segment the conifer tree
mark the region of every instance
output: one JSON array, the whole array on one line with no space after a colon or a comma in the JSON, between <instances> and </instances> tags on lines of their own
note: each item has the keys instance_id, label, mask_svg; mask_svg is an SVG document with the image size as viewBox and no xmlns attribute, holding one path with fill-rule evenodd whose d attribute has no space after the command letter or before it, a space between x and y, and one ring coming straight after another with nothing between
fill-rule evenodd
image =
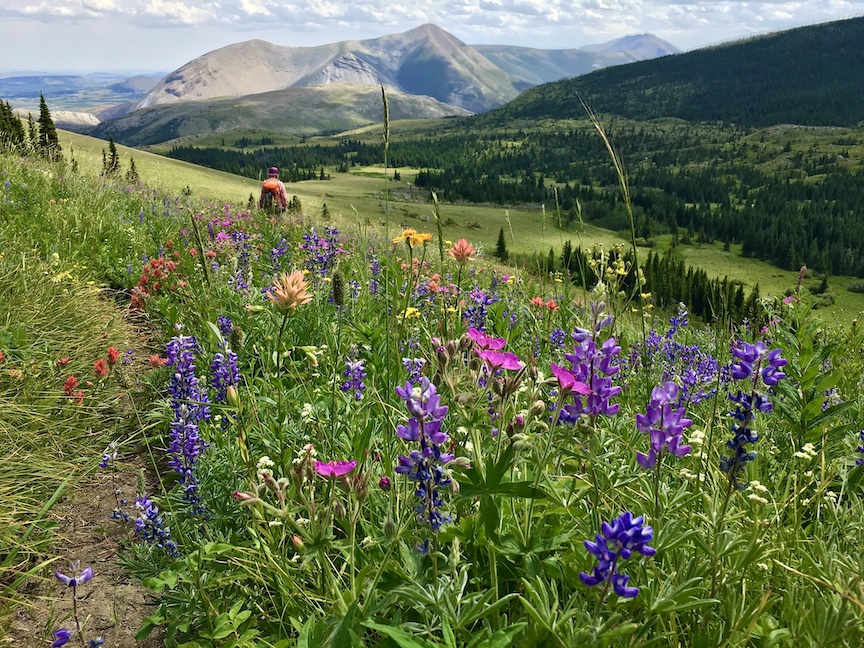
<instances>
[{"instance_id":1,"label":"conifer tree","mask_svg":"<svg viewBox=\"0 0 864 648\"><path fill-rule=\"evenodd\" d=\"M28 133L29 145L35 149L38 145L39 138L36 123L33 118L32 113L28 113L28 120L27 131Z\"/></svg>"},{"instance_id":2,"label":"conifer tree","mask_svg":"<svg viewBox=\"0 0 864 648\"><path fill-rule=\"evenodd\" d=\"M496 246L495 257L502 261L502 262L506 262L508 258L508 254L504 232L503 227L501 227L498 237Z\"/></svg>"},{"instance_id":3,"label":"conifer tree","mask_svg":"<svg viewBox=\"0 0 864 648\"><path fill-rule=\"evenodd\" d=\"M59 142L59 138L49 110L43 94L40 92L40 115L38 120L39 126L39 144L38 149L41 155L49 159L55 159L59 156L61 149Z\"/></svg>"},{"instance_id":4,"label":"conifer tree","mask_svg":"<svg viewBox=\"0 0 864 648\"><path fill-rule=\"evenodd\" d=\"M136 184L139 182L140 178L133 158L130 155L130 165L125 177L125 179L128 184Z\"/></svg>"},{"instance_id":5,"label":"conifer tree","mask_svg":"<svg viewBox=\"0 0 864 648\"><path fill-rule=\"evenodd\" d=\"M0 147L16 148L21 149L25 143L25 133L21 121L14 112L9 102L5 102L0 101Z\"/></svg>"},{"instance_id":6,"label":"conifer tree","mask_svg":"<svg viewBox=\"0 0 864 648\"><path fill-rule=\"evenodd\" d=\"M120 169L120 162L113 136L109 136L109 150L107 158L105 157L103 151L103 175L109 176L118 173Z\"/></svg>"}]
</instances>

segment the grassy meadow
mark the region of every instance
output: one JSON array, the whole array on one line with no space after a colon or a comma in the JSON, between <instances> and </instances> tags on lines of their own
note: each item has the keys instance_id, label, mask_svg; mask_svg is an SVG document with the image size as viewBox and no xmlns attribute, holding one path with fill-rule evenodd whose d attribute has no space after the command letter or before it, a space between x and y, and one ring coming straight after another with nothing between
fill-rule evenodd
<instances>
[{"instance_id":1,"label":"grassy meadow","mask_svg":"<svg viewBox=\"0 0 864 648\"><path fill-rule=\"evenodd\" d=\"M353 167L348 174L327 169L331 179L286 183L289 195L297 195L308 214L320 213L325 204L335 224L354 224L358 218L363 225L379 226L388 222L394 227L430 228L434 222L435 207L428 192L412 186L417 169L399 168L400 181L393 181L393 167L385 175L383 165L368 167ZM490 253L494 251L500 229L504 229L508 250L515 255L535 255L545 258L551 247L558 255L567 239L575 247L629 245L629 236L583 223L566 230L558 227L554 205L512 208L441 202L438 207L445 239L453 241L466 237ZM138 150L117 146L123 168L128 168L129 156L133 156L143 181L176 193L190 192L235 204L247 203L251 194L257 201L259 182ZM705 269L710 277L728 277L750 289L758 285L762 294L780 295L795 287L798 272L786 271L756 259L740 256L740 245L733 244L728 252L718 243L678 246L677 250L689 266ZM787 154L814 149L829 156L851 151L850 160L864 159L864 139L858 147L847 144L856 136L852 129L784 128L774 127L745 136L755 148L782 151L787 141L796 142ZM856 278L839 276L830 278L830 291L835 303L816 312L819 317L831 321L852 322L864 308L864 294L845 290ZM84 169L98 173L106 142L64 131L63 137ZM433 133L448 120L404 120L392 124L392 139ZM368 141L382 140L381 125L358 129L339 135L364 138ZM655 252L665 252L671 243L668 234L655 237ZM195 145L216 146L224 137L195 138ZM334 142L332 137L305 139L308 144ZM298 137L276 142L281 146L300 143ZM632 127L634 123L620 119L615 128ZM773 157L766 165L782 165L782 158ZM656 129L674 128L674 124L657 123ZM649 248L640 248L640 255L647 255ZM583 122L573 122L572 126L586 127ZM385 203L389 210L389 219L385 217Z\"/></svg>"},{"instance_id":2,"label":"grassy meadow","mask_svg":"<svg viewBox=\"0 0 864 648\"><path fill-rule=\"evenodd\" d=\"M23 605L42 620L32 645L115 642L120 628L87 626L88 591L100 587L100 564L78 566L59 578L50 508L61 498L74 503L77 482L93 471L110 471L127 457L142 457L161 485L123 483L106 524L124 537L117 559L155 598L136 637L143 642L159 627L167 646L372 646L492 648L558 646L859 646L864 640L864 565L857 549L864 540L861 418L864 333L848 320L818 318L805 282L713 245L678 247L691 263L762 286L758 321L705 326L682 310L662 313L642 291L642 276L624 254L627 243L597 228L563 233L550 212L445 204L401 199L412 171L385 186L384 171L376 166L288 187L303 203L302 213L273 217L247 207L259 184L118 146L124 172L131 154L145 186L98 175L104 143L63 133L64 163L7 153L0 155L0 402L5 453L0 463L0 628L7 629ZM510 250L544 255L569 238L587 251L589 280L577 286L527 267L503 266L492 256L501 227ZM80 615L52 615L52 600L28 597L30 580L57 581Z\"/></svg>"}]
</instances>

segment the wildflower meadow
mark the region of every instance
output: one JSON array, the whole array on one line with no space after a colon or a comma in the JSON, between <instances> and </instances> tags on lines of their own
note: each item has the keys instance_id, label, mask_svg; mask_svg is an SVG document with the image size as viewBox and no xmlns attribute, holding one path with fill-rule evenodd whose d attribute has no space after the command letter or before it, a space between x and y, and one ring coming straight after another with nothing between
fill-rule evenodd
<instances>
[{"instance_id":1,"label":"wildflower meadow","mask_svg":"<svg viewBox=\"0 0 864 648\"><path fill-rule=\"evenodd\" d=\"M87 347L17 331L29 309L23 296L0 306L0 396L4 407L40 412L20 425L35 440L61 434L77 440L39 455L44 463L63 451L72 471L109 474L135 454L159 477L116 486L113 514L99 523L124 537L117 561L150 591L151 603L137 639L162 631L167 646L369 646L502 648L508 646L860 646L864 637L864 522L863 338L860 328L814 318L801 287L760 299L757 319L698 321L684 304L667 312L654 305L637 250L586 245L580 282L539 268L503 265L469 239L450 240L435 209L425 231L408 227L385 214L273 215L200 197L166 195L153 188L86 176L63 164L9 153L0 157L0 273L10 284L55 291L58 298L82 293L121 320L111 326L68 317L51 328L78 326ZM31 645L111 645L111 630L89 626L86 591L101 587L99 564L70 567L53 561L48 516L3 510L17 534L0 535L0 607L7 615L28 604L25 585L30 578L48 580L74 602L74 613L52 619ZM14 499L24 437L8 427L0 491ZM55 491L43 483L25 509L39 512Z\"/></svg>"}]
</instances>

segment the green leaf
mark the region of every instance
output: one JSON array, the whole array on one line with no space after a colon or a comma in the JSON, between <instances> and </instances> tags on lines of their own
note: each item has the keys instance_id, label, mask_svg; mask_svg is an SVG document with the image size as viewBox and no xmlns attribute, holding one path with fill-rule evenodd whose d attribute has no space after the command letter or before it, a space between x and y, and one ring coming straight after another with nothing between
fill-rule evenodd
<instances>
[{"instance_id":1,"label":"green leaf","mask_svg":"<svg viewBox=\"0 0 864 648\"><path fill-rule=\"evenodd\" d=\"M449 622L446 617L441 617L442 627L442 634L447 648L457 648L456 639Z\"/></svg>"},{"instance_id":2,"label":"green leaf","mask_svg":"<svg viewBox=\"0 0 864 648\"><path fill-rule=\"evenodd\" d=\"M400 648L437 648L440 644L434 644L414 636L398 627L381 624L370 621L365 621L363 625L384 635L395 641Z\"/></svg>"},{"instance_id":3,"label":"green leaf","mask_svg":"<svg viewBox=\"0 0 864 648\"><path fill-rule=\"evenodd\" d=\"M505 648L511 644L519 633L521 633L528 624L525 622L520 622L503 629L499 630L489 637L477 644L475 644L476 648Z\"/></svg>"}]
</instances>

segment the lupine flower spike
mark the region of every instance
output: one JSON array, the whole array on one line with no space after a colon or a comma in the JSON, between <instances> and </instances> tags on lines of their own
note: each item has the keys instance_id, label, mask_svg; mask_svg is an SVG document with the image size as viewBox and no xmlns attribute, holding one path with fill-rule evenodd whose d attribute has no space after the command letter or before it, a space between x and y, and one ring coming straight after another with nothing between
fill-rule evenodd
<instances>
[{"instance_id":1,"label":"lupine flower spike","mask_svg":"<svg viewBox=\"0 0 864 648\"><path fill-rule=\"evenodd\" d=\"M596 535L596 541L584 541L585 548L598 559L598 564L591 575L581 571L579 577L586 586L594 586L604 583L610 583L616 594L624 598L633 598L639 594L639 588L628 586L629 576L618 572L619 561L629 559L634 551L648 557L654 555L657 551L646 544L653 539L653 528L644 525L643 515L633 518L631 512L626 511L610 523L603 522L601 526L602 533Z\"/></svg>"}]
</instances>

